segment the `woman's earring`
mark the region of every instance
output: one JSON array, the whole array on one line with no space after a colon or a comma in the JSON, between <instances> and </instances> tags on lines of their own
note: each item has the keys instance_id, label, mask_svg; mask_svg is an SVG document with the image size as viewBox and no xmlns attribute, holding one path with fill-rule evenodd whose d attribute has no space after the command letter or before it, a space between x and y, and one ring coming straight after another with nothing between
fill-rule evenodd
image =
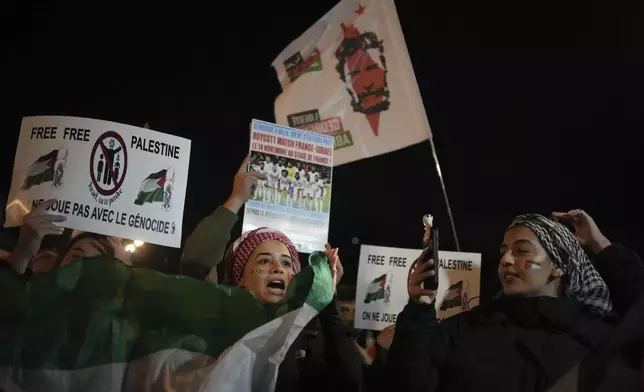
<instances>
[{"instance_id":1,"label":"woman's earring","mask_svg":"<svg viewBox=\"0 0 644 392\"><path fill-rule=\"evenodd\" d=\"M551 273L551 275L553 278L560 277L563 275L563 271L561 269L557 268L555 268Z\"/></svg>"},{"instance_id":2,"label":"woman's earring","mask_svg":"<svg viewBox=\"0 0 644 392\"><path fill-rule=\"evenodd\" d=\"M552 269L547 281L548 284L552 282L555 278L558 278L562 276L563 275L563 271L562 270L558 268L553 268L555 269Z\"/></svg>"}]
</instances>

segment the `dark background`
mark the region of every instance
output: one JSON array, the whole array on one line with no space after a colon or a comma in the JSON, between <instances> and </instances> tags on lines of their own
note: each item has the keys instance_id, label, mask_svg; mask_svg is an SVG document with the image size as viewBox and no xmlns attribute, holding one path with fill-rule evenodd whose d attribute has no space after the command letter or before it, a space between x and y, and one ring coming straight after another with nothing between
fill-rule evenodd
<instances>
[{"instance_id":1,"label":"dark background","mask_svg":"<svg viewBox=\"0 0 644 392\"><path fill-rule=\"evenodd\" d=\"M463 251L484 253L484 291L494 292L497 256L504 229L516 213L583 208L589 212L609 237L642 251L641 198L644 70L641 2L611 1L569 1L511 2L396 0L396 4L432 128ZM7 194L21 116L51 114L91 117L142 126L147 120L152 129L192 139L191 167L184 223L186 235L229 194L234 174L248 149L248 129L251 118L273 120L273 101L280 89L270 61L288 44L334 5L334 0L251 2L151 2L35 1L0 1L0 75L1 193ZM421 215L429 211L442 231L442 250L454 249L438 181L427 142L391 154L338 167L334 173L331 231L331 242L340 248L347 269L346 282L355 278L359 246L352 243L354 236L360 243L418 248L422 234Z\"/></svg>"}]
</instances>

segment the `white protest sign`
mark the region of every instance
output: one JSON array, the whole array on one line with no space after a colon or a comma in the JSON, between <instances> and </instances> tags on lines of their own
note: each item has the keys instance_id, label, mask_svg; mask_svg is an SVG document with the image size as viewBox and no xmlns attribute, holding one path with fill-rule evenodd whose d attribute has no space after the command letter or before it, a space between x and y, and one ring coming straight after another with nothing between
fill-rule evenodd
<instances>
[{"instance_id":1,"label":"white protest sign","mask_svg":"<svg viewBox=\"0 0 644 392\"><path fill-rule=\"evenodd\" d=\"M356 297L355 327L359 329L380 330L396 322L397 316L408 302L407 281L410 268L413 263L420 255L422 250L362 245L360 255ZM474 253L439 251L439 285L436 301L437 319L443 319L479 305L481 254Z\"/></svg>"},{"instance_id":2,"label":"white protest sign","mask_svg":"<svg viewBox=\"0 0 644 392\"><path fill-rule=\"evenodd\" d=\"M246 203L242 230L244 232L261 227L268 227L282 231L291 239L300 252L308 253L318 250L323 250L328 237L332 182L333 150L334 137L307 132L254 119L251 124L251 135L249 169L266 174L266 180L260 181L252 199Z\"/></svg>"},{"instance_id":3,"label":"white protest sign","mask_svg":"<svg viewBox=\"0 0 644 392\"><path fill-rule=\"evenodd\" d=\"M68 219L59 226L173 247L180 247L184 204L188 173L191 144L189 140L141 128L107 121L63 116L37 116L23 118L15 159L11 189L8 200L6 226L19 226L27 213L44 200L56 198L58 202L49 209L52 214L65 215Z\"/></svg>"}]
</instances>

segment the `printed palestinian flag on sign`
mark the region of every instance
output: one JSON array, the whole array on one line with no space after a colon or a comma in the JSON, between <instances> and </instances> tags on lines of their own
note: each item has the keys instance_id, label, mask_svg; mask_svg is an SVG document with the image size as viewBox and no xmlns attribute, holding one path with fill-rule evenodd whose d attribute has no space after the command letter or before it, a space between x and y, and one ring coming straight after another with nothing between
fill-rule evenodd
<instances>
[{"instance_id":1,"label":"printed palestinian flag on sign","mask_svg":"<svg viewBox=\"0 0 644 392\"><path fill-rule=\"evenodd\" d=\"M332 279L326 255L317 251L309 257L309 265L290 282L285 300L278 304L263 305L248 291L237 287L218 285L185 277L170 276L146 269L129 267L115 260L99 258L79 260L51 272L38 275L26 282L5 269L0 270L0 391L62 392L67 391L135 391L156 390L237 392L274 391L279 367L292 343L303 329L333 298Z\"/></svg>"},{"instance_id":2,"label":"printed palestinian flag on sign","mask_svg":"<svg viewBox=\"0 0 644 392\"><path fill-rule=\"evenodd\" d=\"M385 288L387 281L387 276L388 275L384 274L379 277L373 280L369 285L367 289L367 293L365 297L364 303L370 303L370 302L385 298Z\"/></svg>"},{"instance_id":3,"label":"printed palestinian flag on sign","mask_svg":"<svg viewBox=\"0 0 644 392\"><path fill-rule=\"evenodd\" d=\"M140 190L134 203L137 205L142 205L146 203L162 202L164 195L164 186L166 181L167 169L151 174L142 182Z\"/></svg>"},{"instance_id":4,"label":"printed palestinian flag on sign","mask_svg":"<svg viewBox=\"0 0 644 392\"><path fill-rule=\"evenodd\" d=\"M54 167L59 155L59 150L54 150L40 157L29 167L27 175L22 186L22 190L27 190L34 186L53 181L54 173Z\"/></svg>"},{"instance_id":5,"label":"printed palestinian flag on sign","mask_svg":"<svg viewBox=\"0 0 644 392\"><path fill-rule=\"evenodd\" d=\"M462 305L462 298L463 282L462 280L450 286L446 292L442 303L439 310L447 310L452 308L457 307Z\"/></svg>"}]
</instances>

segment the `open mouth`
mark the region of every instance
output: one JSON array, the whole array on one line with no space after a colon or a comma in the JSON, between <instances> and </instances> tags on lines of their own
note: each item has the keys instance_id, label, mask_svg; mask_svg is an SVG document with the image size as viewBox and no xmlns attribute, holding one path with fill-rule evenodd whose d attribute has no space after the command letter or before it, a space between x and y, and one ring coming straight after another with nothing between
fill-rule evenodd
<instances>
[{"instance_id":1,"label":"open mouth","mask_svg":"<svg viewBox=\"0 0 644 392\"><path fill-rule=\"evenodd\" d=\"M515 279L519 277L518 276L516 273L509 271L507 271L502 274L502 281L505 282L511 282Z\"/></svg>"},{"instance_id":2,"label":"open mouth","mask_svg":"<svg viewBox=\"0 0 644 392\"><path fill-rule=\"evenodd\" d=\"M285 291L286 285L285 286L285 281L281 279L275 279L268 283L267 287L269 292L273 294L279 295L283 295Z\"/></svg>"}]
</instances>

